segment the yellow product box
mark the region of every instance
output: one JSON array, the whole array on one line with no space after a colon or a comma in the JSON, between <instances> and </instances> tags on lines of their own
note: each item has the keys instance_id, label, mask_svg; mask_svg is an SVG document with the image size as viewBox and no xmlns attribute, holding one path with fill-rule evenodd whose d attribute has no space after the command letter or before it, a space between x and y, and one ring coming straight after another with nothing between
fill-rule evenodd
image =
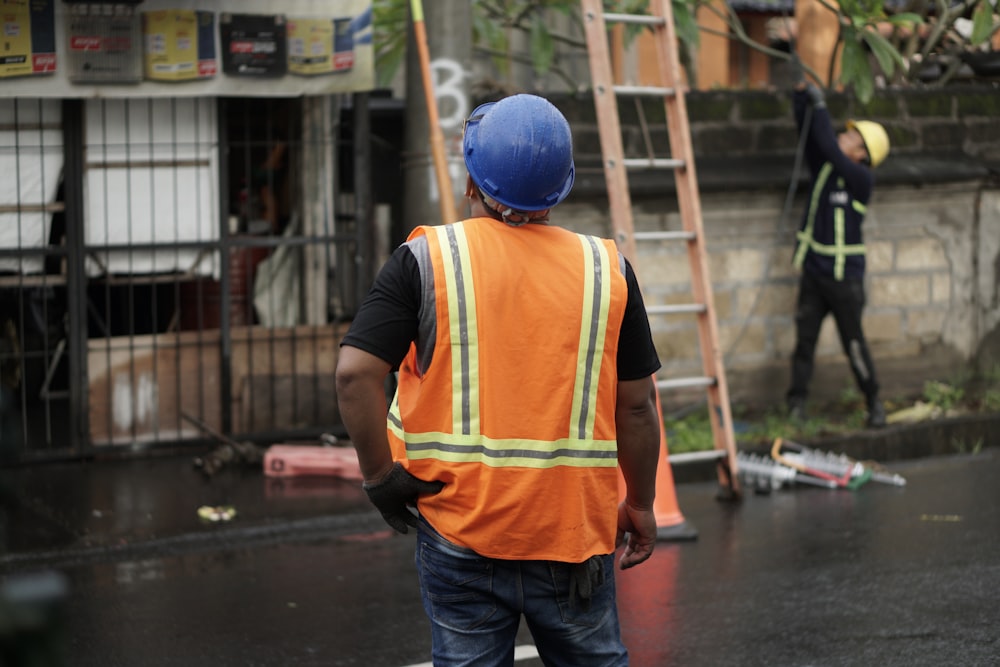
<instances>
[{"instance_id":1,"label":"yellow product box","mask_svg":"<svg viewBox=\"0 0 1000 667\"><path fill-rule=\"evenodd\" d=\"M0 0L0 20L3 24L3 39L0 43L0 78L54 73L56 66L55 32L54 23L54 0Z\"/></svg>"},{"instance_id":2,"label":"yellow product box","mask_svg":"<svg viewBox=\"0 0 1000 667\"><path fill-rule=\"evenodd\" d=\"M330 19L311 19L289 18L287 25L288 71L300 75L314 75L327 74L334 71L334 22Z\"/></svg>"},{"instance_id":3,"label":"yellow product box","mask_svg":"<svg viewBox=\"0 0 1000 667\"><path fill-rule=\"evenodd\" d=\"M215 53L214 16L212 12L189 10L158 10L143 13L144 59L144 74L147 79L159 81L185 81L209 78L216 75L217 65Z\"/></svg>"}]
</instances>

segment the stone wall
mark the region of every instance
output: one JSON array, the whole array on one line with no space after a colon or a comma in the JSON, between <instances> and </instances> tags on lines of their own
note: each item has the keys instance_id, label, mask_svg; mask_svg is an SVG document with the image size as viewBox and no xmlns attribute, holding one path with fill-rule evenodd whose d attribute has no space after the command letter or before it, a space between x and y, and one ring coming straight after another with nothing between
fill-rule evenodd
<instances>
[{"instance_id":1,"label":"stone wall","mask_svg":"<svg viewBox=\"0 0 1000 667\"><path fill-rule=\"evenodd\" d=\"M886 396L919 394L926 379L953 380L977 366L991 368L1000 362L1000 123L1000 95L994 86L943 90L886 92L864 108L843 95L829 95L829 108L838 124L849 117L869 117L885 124L893 140L893 153L877 172L877 186L865 224L869 263L865 325ZM797 139L788 95L753 92L707 92L688 95L714 299L733 401L752 404L781 401L787 385L789 359L794 343L793 315L798 275L790 264L794 236L805 202L805 173L793 198L789 199ZM581 231L609 235L606 195L591 99L580 97L556 101L570 118L575 135L579 179L573 194L558 210L557 222ZM640 245L638 275L650 303L690 303L688 264L684 244ZM666 378L701 374L697 332L693 316L655 316L652 323ZM635 225L638 230L680 230L671 174L638 173L631 178ZM819 399L835 399L854 385L831 318L822 332L812 393ZM624 102L621 110L627 154L642 157L649 142L660 157L669 153L661 105L645 104L640 111Z\"/></svg>"}]
</instances>

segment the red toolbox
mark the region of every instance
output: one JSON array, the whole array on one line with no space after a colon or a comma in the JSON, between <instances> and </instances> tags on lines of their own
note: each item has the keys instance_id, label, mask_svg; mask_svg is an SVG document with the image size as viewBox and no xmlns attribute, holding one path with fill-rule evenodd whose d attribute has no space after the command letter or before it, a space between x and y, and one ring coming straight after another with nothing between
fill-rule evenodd
<instances>
[{"instance_id":1,"label":"red toolbox","mask_svg":"<svg viewBox=\"0 0 1000 667\"><path fill-rule=\"evenodd\" d=\"M276 477L319 476L332 476L346 479L363 480L356 452L352 447L339 447L304 445L271 445L264 454L264 475Z\"/></svg>"}]
</instances>

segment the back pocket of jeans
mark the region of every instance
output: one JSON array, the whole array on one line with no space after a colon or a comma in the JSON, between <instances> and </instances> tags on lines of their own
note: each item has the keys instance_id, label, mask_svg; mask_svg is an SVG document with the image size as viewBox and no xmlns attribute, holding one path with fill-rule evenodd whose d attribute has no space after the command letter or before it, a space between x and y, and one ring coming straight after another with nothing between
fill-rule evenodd
<instances>
[{"instance_id":1,"label":"back pocket of jeans","mask_svg":"<svg viewBox=\"0 0 1000 667\"><path fill-rule=\"evenodd\" d=\"M421 543L419 552L421 585L434 623L457 630L473 630L485 623L495 612L497 607L493 592L493 567L489 561L478 556L460 557L435 548L433 543Z\"/></svg>"}]
</instances>

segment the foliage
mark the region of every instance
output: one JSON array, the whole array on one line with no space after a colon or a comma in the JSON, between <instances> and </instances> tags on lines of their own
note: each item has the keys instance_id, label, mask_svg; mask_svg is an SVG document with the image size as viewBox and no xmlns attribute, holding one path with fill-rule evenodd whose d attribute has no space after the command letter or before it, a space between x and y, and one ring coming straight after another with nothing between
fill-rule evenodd
<instances>
[{"instance_id":1,"label":"foliage","mask_svg":"<svg viewBox=\"0 0 1000 667\"><path fill-rule=\"evenodd\" d=\"M831 412L821 411L802 421L789 419L783 410L775 410L741 414L739 406L734 406L734 418L737 441L741 447L757 445L769 445L777 437L799 440L808 440L826 435L843 434L863 429L864 411L850 406L838 404L837 408ZM715 447L707 410L702 410L681 418L666 418L665 422L669 453L709 450Z\"/></svg>"},{"instance_id":2,"label":"foliage","mask_svg":"<svg viewBox=\"0 0 1000 667\"><path fill-rule=\"evenodd\" d=\"M840 27L840 85L853 91L864 104L871 99L877 82L910 83L922 80L929 62L944 62L946 69L936 83L946 83L962 64L962 54L985 47L1000 28L994 0L929 0L907 3L918 9L899 13L885 7L885 0L816 0L838 16ZM577 83L558 67L559 46L571 49L585 49L582 39L553 30L553 16L564 15L579 26L581 21L578 0L472 0L473 43L478 50L490 56L500 72L505 74L514 62L530 65L538 75L551 74L562 78L573 89ZM374 0L377 68L380 84L390 80L404 57L409 4L408 0ZM671 0L678 36L689 51L698 44L700 30L695 19L699 11L714 12L728 24L728 37L775 58L790 59L790 55L749 38L733 9L710 0ZM604 0L605 10L622 13L644 13L647 0ZM527 54L511 50L511 38L516 32L528 36L530 48ZM831 81L831 73L808 72L817 80ZM643 28L632 26L626 32L627 41Z\"/></svg>"},{"instance_id":3,"label":"foliage","mask_svg":"<svg viewBox=\"0 0 1000 667\"><path fill-rule=\"evenodd\" d=\"M982 438L975 439L971 444L967 440L960 438L950 440L951 449L955 452L961 454L970 454L974 455L979 454L983 446L984 442Z\"/></svg>"},{"instance_id":4,"label":"foliage","mask_svg":"<svg viewBox=\"0 0 1000 667\"><path fill-rule=\"evenodd\" d=\"M840 81L845 87L853 87L856 95L863 102L870 101L874 92L874 75L867 52L872 53L880 68L888 77L892 77L897 67L906 68L901 53L879 32L879 24L899 25L910 28L923 22L919 15L908 13L889 16L883 11L882 0L877 0L874 5L856 0L841 0L839 5L842 11L840 39L843 44Z\"/></svg>"},{"instance_id":5,"label":"foliage","mask_svg":"<svg viewBox=\"0 0 1000 667\"><path fill-rule=\"evenodd\" d=\"M732 406L736 439L740 448L767 447L778 437L806 442L828 436L841 436L865 429L864 398L852 384L845 386L836 399L825 405L812 405L805 420L790 419L782 408L762 410L739 405ZM980 373L969 370L958 371L948 380L927 380L919 396L893 397L886 401L886 409L891 412L894 405L900 408L914 404L926 403L934 407L934 418L967 412L991 413L1000 412L1000 365ZM713 449L714 445L707 410L697 410L682 418L665 418L669 452L676 453ZM962 443L961 447L953 444L954 451L978 451L979 443Z\"/></svg>"},{"instance_id":6,"label":"foliage","mask_svg":"<svg viewBox=\"0 0 1000 667\"><path fill-rule=\"evenodd\" d=\"M924 387L923 396L927 402L942 409L945 413L957 406L963 399L965 392L961 387L957 387L947 383L936 381L926 381Z\"/></svg>"},{"instance_id":7,"label":"foliage","mask_svg":"<svg viewBox=\"0 0 1000 667\"><path fill-rule=\"evenodd\" d=\"M696 415L692 415L682 419L665 419L664 424L666 432L669 452L676 454L685 452L709 450L715 447L707 412L701 412Z\"/></svg>"},{"instance_id":8,"label":"foliage","mask_svg":"<svg viewBox=\"0 0 1000 667\"><path fill-rule=\"evenodd\" d=\"M392 79L406 55L406 48L409 18L409 2L405 0L373 0L373 31L377 78L379 86L387 86Z\"/></svg>"}]
</instances>

